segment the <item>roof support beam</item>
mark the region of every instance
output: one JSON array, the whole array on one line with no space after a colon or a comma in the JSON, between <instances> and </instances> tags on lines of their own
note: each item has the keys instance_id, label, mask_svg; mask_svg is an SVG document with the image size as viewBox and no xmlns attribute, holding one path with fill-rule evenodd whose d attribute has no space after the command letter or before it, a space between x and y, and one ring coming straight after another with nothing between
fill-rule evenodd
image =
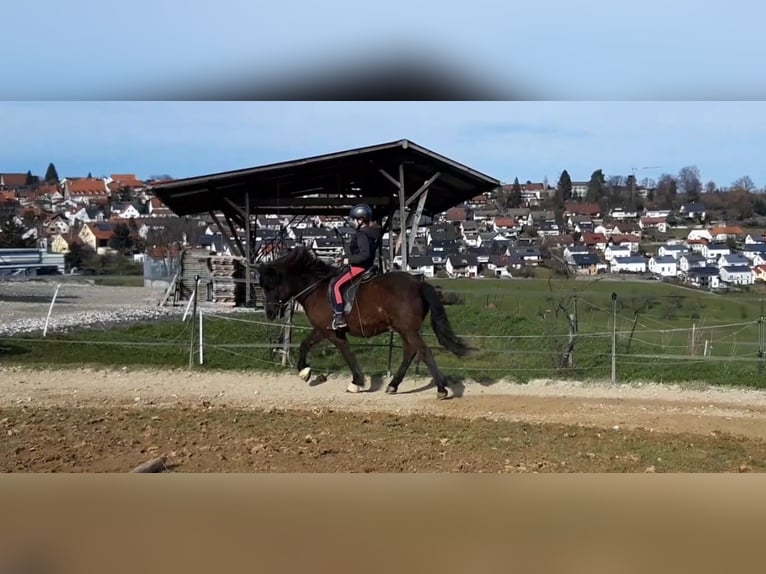
<instances>
[{"instance_id":1,"label":"roof support beam","mask_svg":"<svg viewBox=\"0 0 766 574\"><path fill-rule=\"evenodd\" d=\"M209 214L211 218L216 225L233 254L239 253L240 256L245 256L238 247L232 240L230 235L224 230L223 226L214 211L210 211Z\"/></svg>"}]
</instances>

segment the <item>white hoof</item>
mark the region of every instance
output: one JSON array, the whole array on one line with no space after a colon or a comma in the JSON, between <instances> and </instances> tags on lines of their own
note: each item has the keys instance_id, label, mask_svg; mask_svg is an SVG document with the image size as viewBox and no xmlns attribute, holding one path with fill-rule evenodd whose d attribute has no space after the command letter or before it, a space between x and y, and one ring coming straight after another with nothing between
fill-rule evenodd
<instances>
[{"instance_id":1,"label":"white hoof","mask_svg":"<svg viewBox=\"0 0 766 574\"><path fill-rule=\"evenodd\" d=\"M306 367L299 372L299 376L302 380L307 381L309 381L311 374L311 369L310 367Z\"/></svg>"},{"instance_id":2,"label":"white hoof","mask_svg":"<svg viewBox=\"0 0 766 574\"><path fill-rule=\"evenodd\" d=\"M352 393L357 393L361 391L362 387L355 385L352 381L347 387L347 392Z\"/></svg>"}]
</instances>

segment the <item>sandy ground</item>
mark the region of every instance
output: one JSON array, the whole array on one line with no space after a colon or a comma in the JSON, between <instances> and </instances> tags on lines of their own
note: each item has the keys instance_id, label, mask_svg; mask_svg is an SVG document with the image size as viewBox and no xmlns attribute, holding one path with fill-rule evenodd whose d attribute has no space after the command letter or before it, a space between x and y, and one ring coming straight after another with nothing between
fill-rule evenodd
<instances>
[{"instance_id":1,"label":"sandy ground","mask_svg":"<svg viewBox=\"0 0 766 574\"><path fill-rule=\"evenodd\" d=\"M656 432L689 432L698 434L725 433L760 439L766 438L766 393L752 390L704 388L694 389L652 384L630 385L536 381L524 385L500 382L487 386L468 381L457 388L456 398L437 402L435 391L428 379L406 379L395 396L385 395L381 380L369 381L367 392L351 394L345 392L348 377L337 377L305 383L295 375L256 374L237 372L201 372L178 370L31 369L7 367L0 369L0 406L136 406L175 407L201 404L249 409L299 409L330 408L336 411L407 414L434 414L468 418L480 417L495 420L574 424L607 428L644 429Z\"/></svg>"}]
</instances>

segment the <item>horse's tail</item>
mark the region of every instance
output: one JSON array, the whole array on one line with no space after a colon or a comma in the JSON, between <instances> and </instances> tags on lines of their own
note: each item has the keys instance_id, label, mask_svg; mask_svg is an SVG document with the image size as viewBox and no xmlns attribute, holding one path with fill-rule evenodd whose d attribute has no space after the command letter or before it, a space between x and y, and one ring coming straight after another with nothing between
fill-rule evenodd
<instances>
[{"instance_id":1,"label":"horse's tail","mask_svg":"<svg viewBox=\"0 0 766 574\"><path fill-rule=\"evenodd\" d=\"M426 282L421 282L421 294L426 305L431 314L431 324L439 343L449 351L458 356L464 356L471 350L454 332L447 316L446 311L435 288Z\"/></svg>"}]
</instances>

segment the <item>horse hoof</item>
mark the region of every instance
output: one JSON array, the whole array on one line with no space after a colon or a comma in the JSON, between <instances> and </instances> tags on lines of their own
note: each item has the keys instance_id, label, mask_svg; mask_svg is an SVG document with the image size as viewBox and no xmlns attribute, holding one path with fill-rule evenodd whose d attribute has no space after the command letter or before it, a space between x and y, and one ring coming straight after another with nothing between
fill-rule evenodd
<instances>
[{"instance_id":1,"label":"horse hoof","mask_svg":"<svg viewBox=\"0 0 766 574\"><path fill-rule=\"evenodd\" d=\"M311 368L309 367L305 367L304 369L300 370L299 375L300 378L305 381L308 382L310 378L311 374Z\"/></svg>"},{"instance_id":2,"label":"horse hoof","mask_svg":"<svg viewBox=\"0 0 766 574\"><path fill-rule=\"evenodd\" d=\"M350 382L346 390L346 391L350 393L356 393L360 392L363 388L363 385L357 385L352 382L351 384Z\"/></svg>"},{"instance_id":3,"label":"horse hoof","mask_svg":"<svg viewBox=\"0 0 766 574\"><path fill-rule=\"evenodd\" d=\"M396 394L397 392L397 388L391 385L388 385L385 392L387 393L385 394Z\"/></svg>"},{"instance_id":4,"label":"horse hoof","mask_svg":"<svg viewBox=\"0 0 766 574\"><path fill-rule=\"evenodd\" d=\"M444 389L442 390L438 390L437 393L437 399L440 400L448 399L450 397L450 393L448 389Z\"/></svg>"}]
</instances>

